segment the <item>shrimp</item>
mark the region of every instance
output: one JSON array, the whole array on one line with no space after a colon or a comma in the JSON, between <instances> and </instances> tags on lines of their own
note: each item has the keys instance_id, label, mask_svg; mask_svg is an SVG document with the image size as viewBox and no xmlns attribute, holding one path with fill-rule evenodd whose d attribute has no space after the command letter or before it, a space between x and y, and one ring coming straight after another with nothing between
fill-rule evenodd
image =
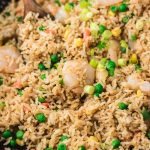
<instances>
[{"instance_id":1,"label":"shrimp","mask_svg":"<svg viewBox=\"0 0 150 150\"><path fill-rule=\"evenodd\" d=\"M117 65L118 59L118 55L120 47L119 42L115 40L111 40L110 43L108 51L108 55L111 60L113 60Z\"/></svg>"},{"instance_id":2,"label":"shrimp","mask_svg":"<svg viewBox=\"0 0 150 150\"><path fill-rule=\"evenodd\" d=\"M17 24L15 23L4 27L0 32L1 32L1 41L3 42L7 41L7 40L12 38L16 36L16 34Z\"/></svg>"},{"instance_id":3,"label":"shrimp","mask_svg":"<svg viewBox=\"0 0 150 150\"><path fill-rule=\"evenodd\" d=\"M133 75L129 75L127 78L127 85L130 89L135 90L137 90L139 88L141 80L139 76L136 74L131 74Z\"/></svg>"},{"instance_id":4,"label":"shrimp","mask_svg":"<svg viewBox=\"0 0 150 150\"><path fill-rule=\"evenodd\" d=\"M97 0L97 4L104 6L108 6L117 4L122 2L124 0Z\"/></svg>"},{"instance_id":5,"label":"shrimp","mask_svg":"<svg viewBox=\"0 0 150 150\"><path fill-rule=\"evenodd\" d=\"M14 73L15 71L19 66L19 64L21 60L20 54L16 48L17 47L11 46L3 46L1 47L0 48L0 72L5 73Z\"/></svg>"},{"instance_id":6,"label":"shrimp","mask_svg":"<svg viewBox=\"0 0 150 150\"><path fill-rule=\"evenodd\" d=\"M85 80L85 84L89 85L93 84L95 76L95 69L92 68L86 61L80 60L69 60L71 61L67 61L64 65L62 71L64 83L66 86L67 87L75 93L80 93L78 94L82 93L83 89L83 87L81 87L80 82L79 80L83 80L82 79L83 76Z\"/></svg>"},{"instance_id":7,"label":"shrimp","mask_svg":"<svg viewBox=\"0 0 150 150\"><path fill-rule=\"evenodd\" d=\"M150 96L150 82L146 81L145 81L141 83L139 87L142 92L147 95Z\"/></svg>"}]
</instances>

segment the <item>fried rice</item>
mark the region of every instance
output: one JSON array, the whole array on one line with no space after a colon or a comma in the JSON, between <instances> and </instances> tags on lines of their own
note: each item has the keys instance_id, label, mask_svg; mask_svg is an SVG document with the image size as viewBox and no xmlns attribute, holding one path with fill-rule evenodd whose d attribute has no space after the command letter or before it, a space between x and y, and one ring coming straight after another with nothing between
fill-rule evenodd
<instances>
[{"instance_id":1,"label":"fried rice","mask_svg":"<svg viewBox=\"0 0 150 150\"><path fill-rule=\"evenodd\" d=\"M66 14L61 16L61 20L53 20L49 15L39 19L39 15L30 11L24 19L23 16L23 1L16 2L13 0L0 15L0 41L1 47L10 45L16 47L20 54L21 59L17 68L12 74L5 71L0 71L1 82L0 91L0 143L6 150L13 149L12 140L16 142L18 148L32 150L49 150L45 148L61 150L85 150L111 150L116 148L119 150L150 150L150 110L150 27L150 1L124 1L128 8L126 12L113 12L110 6L106 6L96 5L93 0L89 1L84 0L76 1L70 1L73 6L69 12L67 8L68 1L59 1L61 5L52 1L42 0L37 1L47 12L52 6L62 10ZM101 93L90 93L85 87L92 88L96 91L96 84L102 85L103 89ZM107 65L111 59L116 65L113 76ZM19 139L15 133L19 130L23 131L23 138ZM111 36L106 39L103 33L108 30ZM9 130L12 135L6 138L3 133ZM106 66L99 65L103 59L107 60ZM101 35L100 25L107 27ZM39 113L44 116L43 120L38 119ZM81 1L89 5L82 8ZM99 77L98 71L105 71ZM123 3L117 3L114 7L118 7ZM57 56L58 60L52 59L52 56ZM86 69L91 66L89 74ZM8 67L14 62L9 61ZM114 42L115 48L110 44ZM93 15L87 17L88 13ZM126 63L120 63L119 60ZM95 65L98 63L99 68ZM92 59L96 63L92 63ZM91 78L95 78L93 82ZM88 78L91 82L87 82ZM66 69L63 68L66 64ZM117 50L117 43L119 49Z\"/></svg>"}]
</instances>

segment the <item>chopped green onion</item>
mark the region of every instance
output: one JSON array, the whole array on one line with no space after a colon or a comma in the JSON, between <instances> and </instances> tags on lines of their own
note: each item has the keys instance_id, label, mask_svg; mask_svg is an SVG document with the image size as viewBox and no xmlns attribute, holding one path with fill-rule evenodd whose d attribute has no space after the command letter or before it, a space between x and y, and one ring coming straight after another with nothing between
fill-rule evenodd
<instances>
[{"instance_id":1,"label":"chopped green onion","mask_svg":"<svg viewBox=\"0 0 150 150\"><path fill-rule=\"evenodd\" d=\"M40 74L40 78L43 80L47 79L46 78L46 74L42 74L41 76Z\"/></svg>"},{"instance_id":2,"label":"chopped green onion","mask_svg":"<svg viewBox=\"0 0 150 150\"><path fill-rule=\"evenodd\" d=\"M39 27L39 31L43 31L46 30L46 27L42 25Z\"/></svg>"},{"instance_id":3,"label":"chopped green onion","mask_svg":"<svg viewBox=\"0 0 150 150\"><path fill-rule=\"evenodd\" d=\"M11 14L8 10L6 13L5 11L5 16L9 17L10 15L11 17Z\"/></svg>"},{"instance_id":4,"label":"chopped green onion","mask_svg":"<svg viewBox=\"0 0 150 150\"><path fill-rule=\"evenodd\" d=\"M127 63L125 59L121 58L119 59L118 60L118 64L121 68L122 67L126 66L126 62Z\"/></svg>"},{"instance_id":5,"label":"chopped green onion","mask_svg":"<svg viewBox=\"0 0 150 150\"><path fill-rule=\"evenodd\" d=\"M122 23L127 24L130 19L130 17L128 16L126 16L122 18Z\"/></svg>"},{"instance_id":6,"label":"chopped green onion","mask_svg":"<svg viewBox=\"0 0 150 150\"><path fill-rule=\"evenodd\" d=\"M99 25L98 27L97 23L93 23L93 21L90 25L90 30L93 37L97 38L99 29Z\"/></svg>"},{"instance_id":7,"label":"chopped green onion","mask_svg":"<svg viewBox=\"0 0 150 150\"><path fill-rule=\"evenodd\" d=\"M62 78L59 80L59 84L64 85L64 80Z\"/></svg>"},{"instance_id":8,"label":"chopped green onion","mask_svg":"<svg viewBox=\"0 0 150 150\"><path fill-rule=\"evenodd\" d=\"M0 110L4 109L5 105L6 106L5 102L0 101Z\"/></svg>"},{"instance_id":9,"label":"chopped green onion","mask_svg":"<svg viewBox=\"0 0 150 150\"><path fill-rule=\"evenodd\" d=\"M85 145L84 147L83 145L79 147L79 150L86 150Z\"/></svg>"},{"instance_id":10,"label":"chopped green onion","mask_svg":"<svg viewBox=\"0 0 150 150\"><path fill-rule=\"evenodd\" d=\"M18 22L23 22L23 17L22 16L18 16L17 19Z\"/></svg>"},{"instance_id":11,"label":"chopped green onion","mask_svg":"<svg viewBox=\"0 0 150 150\"><path fill-rule=\"evenodd\" d=\"M122 53L126 53L126 48L125 47L121 47L120 49Z\"/></svg>"},{"instance_id":12,"label":"chopped green onion","mask_svg":"<svg viewBox=\"0 0 150 150\"><path fill-rule=\"evenodd\" d=\"M96 68L98 64L98 61L95 59L91 59L90 64L93 68Z\"/></svg>"},{"instance_id":13,"label":"chopped green onion","mask_svg":"<svg viewBox=\"0 0 150 150\"><path fill-rule=\"evenodd\" d=\"M66 135L62 135L60 139L61 142L68 140L70 138Z\"/></svg>"},{"instance_id":14,"label":"chopped green onion","mask_svg":"<svg viewBox=\"0 0 150 150\"><path fill-rule=\"evenodd\" d=\"M99 50L103 50L102 49L106 48L106 43L102 41L100 41L97 46L99 49Z\"/></svg>"},{"instance_id":15,"label":"chopped green onion","mask_svg":"<svg viewBox=\"0 0 150 150\"><path fill-rule=\"evenodd\" d=\"M43 97L38 97L38 101L42 103L43 103L47 100Z\"/></svg>"},{"instance_id":16,"label":"chopped green onion","mask_svg":"<svg viewBox=\"0 0 150 150\"><path fill-rule=\"evenodd\" d=\"M95 50L93 49L90 50L90 55L93 56L94 56Z\"/></svg>"},{"instance_id":17,"label":"chopped green onion","mask_svg":"<svg viewBox=\"0 0 150 150\"><path fill-rule=\"evenodd\" d=\"M3 79L0 75L0 86L3 85Z\"/></svg>"},{"instance_id":18,"label":"chopped green onion","mask_svg":"<svg viewBox=\"0 0 150 150\"><path fill-rule=\"evenodd\" d=\"M84 88L84 93L86 93L92 95L93 94L95 90L94 86L88 85L87 84Z\"/></svg>"},{"instance_id":19,"label":"chopped green onion","mask_svg":"<svg viewBox=\"0 0 150 150\"><path fill-rule=\"evenodd\" d=\"M66 12L70 12L74 7L74 3L72 2L68 3L66 3L64 7L64 8Z\"/></svg>"},{"instance_id":20,"label":"chopped green onion","mask_svg":"<svg viewBox=\"0 0 150 150\"><path fill-rule=\"evenodd\" d=\"M150 112L144 107L143 106L142 112L141 112L143 116L143 119L146 120L150 120Z\"/></svg>"},{"instance_id":21,"label":"chopped green onion","mask_svg":"<svg viewBox=\"0 0 150 150\"><path fill-rule=\"evenodd\" d=\"M135 64L135 69L137 72L141 72L142 70L141 65L139 64Z\"/></svg>"},{"instance_id":22,"label":"chopped green onion","mask_svg":"<svg viewBox=\"0 0 150 150\"><path fill-rule=\"evenodd\" d=\"M21 89L17 89L17 93L19 96L23 96L23 90Z\"/></svg>"},{"instance_id":23,"label":"chopped green onion","mask_svg":"<svg viewBox=\"0 0 150 150\"><path fill-rule=\"evenodd\" d=\"M131 35L131 41L136 41L137 40L137 36L134 34L135 35Z\"/></svg>"},{"instance_id":24,"label":"chopped green onion","mask_svg":"<svg viewBox=\"0 0 150 150\"><path fill-rule=\"evenodd\" d=\"M87 21L93 17L93 13L91 12L87 9L83 9L82 12L81 11L79 18L80 16L81 21Z\"/></svg>"},{"instance_id":25,"label":"chopped green onion","mask_svg":"<svg viewBox=\"0 0 150 150\"><path fill-rule=\"evenodd\" d=\"M109 40L112 36L112 35L111 31L107 30L105 30L102 35L102 38L105 40Z\"/></svg>"},{"instance_id":26,"label":"chopped green onion","mask_svg":"<svg viewBox=\"0 0 150 150\"><path fill-rule=\"evenodd\" d=\"M127 49L128 47L128 45L125 40L121 40L120 43L121 47L123 47Z\"/></svg>"},{"instance_id":27,"label":"chopped green onion","mask_svg":"<svg viewBox=\"0 0 150 150\"><path fill-rule=\"evenodd\" d=\"M80 0L79 3L80 7L83 8L87 8L90 4L88 0Z\"/></svg>"},{"instance_id":28,"label":"chopped green onion","mask_svg":"<svg viewBox=\"0 0 150 150\"><path fill-rule=\"evenodd\" d=\"M55 3L59 6L61 6L61 4L60 0L55 0Z\"/></svg>"},{"instance_id":29,"label":"chopped green onion","mask_svg":"<svg viewBox=\"0 0 150 150\"><path fill-rule=\"evenodd\" d=\"M149 140L150 140L150 131L148 131L146 135Z\"/></svg>"}]
</instances>

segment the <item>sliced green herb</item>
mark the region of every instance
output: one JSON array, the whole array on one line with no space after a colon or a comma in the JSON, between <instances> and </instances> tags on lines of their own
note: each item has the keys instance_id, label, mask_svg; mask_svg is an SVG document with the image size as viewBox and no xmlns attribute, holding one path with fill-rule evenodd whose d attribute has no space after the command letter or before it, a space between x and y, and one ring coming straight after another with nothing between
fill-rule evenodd
<instances>
[{"instance_id":1,"label":"sliced green herb","mask_svg":"<svg viewBox=\"0 0 150 150\"><path fill-rule=\"evenodd\" d=\"M104 49L105 47L106 49L106 43L101 41L100 41L97 46L99 49L100 50Z\"/></svg>"},{"instance_id":2,"label":"sliced green herb","mask_svg":"<svg viewBox=\"0 0 150 150\"><path fill-rule=\"evenodd\" d=\"M42 25L39 27L39 31L43 31L46 30L46 27Z\"/></svg>"},{"instance_id":3,"label":"sliced green herb","mask_svg":"<svg viewBox=\"0 0 150 150\"><path fill-rule=\"evenodd\" d=\"M21 89L17 89L17 93L19 96L23 96L23 90Z\"/></svg>"},{"instance_id":4,"label":"sliced green herb","mask_svg":"<svg viewBox=\"0 0 150 150\"><path fill-rule=\"evenodd\" d=\"M46 78L46 74L42 74L41 76L40 74L40 78L43 80L47 79Z\"/></svg>"}]
</instances>

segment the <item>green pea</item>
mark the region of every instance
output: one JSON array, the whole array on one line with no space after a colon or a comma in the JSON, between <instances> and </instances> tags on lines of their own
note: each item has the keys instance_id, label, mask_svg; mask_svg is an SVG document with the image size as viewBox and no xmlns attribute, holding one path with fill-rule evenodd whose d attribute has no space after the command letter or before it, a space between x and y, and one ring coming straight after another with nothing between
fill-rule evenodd
<instances>
[{"instance_id":1,"label":"green pea","mask_svg":"<svg viewBox=\"0 0 150 150\"><path fill-rule=\"evenodd\" d=\"M16 140L15 139L11 139L9 143L10 147L14 147L13 148L18 144L16 144Z\"/></svg>"},{"instance_id":2,"label":"green pea","mask_svg":"<svg viewBox=\"0 0 150 150\"><path fill-rule=\"evenodd\" d=\"M119 109L124 110L128 109L128 105L122 102L121 101L118 105Z\"/></svg>"},{"instance_id":3,"label":"green pea","mask_svg":"<svg viewBox=\"0 0 150 150\"><path fill-rule=\"evenodd\" d=\"M11 131L10 130L6 130L2 133L2 137L6 139L10 137L11 137Z\"/></svg>"},{"instance_id":4,"label":"green pea","mask_svg":"<svg viewBox=\"0 0 150 150\"><path fill-rule=\"evenodd\" d=\"M46 70L46 68L43 63L40 63L38 66L38 67L41 71Z\"/></svg>"},{"instance_id":5,"label":"green pea","mask_svg":"<svg viewBox=\"0 0 150 150\"><path fill-rule=\"evenodd\" d=\"M57 150L67 150L67 148L65 144L63 143L59 143L61 144L58 144Z\"/></svg>"},{"instance_id":6,"label":"green pea","mask_svg":"<svg viewBox=\"0 0 150 150\"><path fill-rule=\"evenodd\" d=\"M23 140L24 132L23 130L19 130L18 132L17 130L16 137L16 138L21 140L22 138Z\"/></svg>"},{"instance_id":7,"label":"green pea","mask_svg":"<svg viewBox=\"0 0 150 150\"><path fill-rule=\"evenodd\" d=\"M118 11L118 7L116 6L111 6L110 9L112 12L117 12Z\"/></svg>"},{"instance_id":8,"label":"green pea","mask_svg":"<svg viewBox=\"0 0 150 150\"><path fill-rule=\"evenodd\" d=\"M43 103L47 100L43 97L38 97L38 101L42 103Z\"/></svg>"},{"instance_id":9,"label":"green pea","mask_svg":"<svg viewBox=\"0 0 150 150\"><path fill-rule=\"evenodd\" d=\"M51 62L54 64L59 62L59 58L57 54L53 54L52 56L51 54Z\"/></svg>"},{"instance_id":10,"label":"green pea","mask_svg":"<svg viewBox=\"0 0 150 150\"><path fill-rule=\"evenodd\" d=\"M99 25L99 33L102 34L103 34L103 33L107 28L103 25Z\"/></svg>"},{"instance_id":11,"label":"green pea","mask_svg":"<svg viewBox=\"0 0 150 150\"><path fill-rule=\"evenodd\" d=\"M114 68L112 69L116 68L116 65L114 61L110 60L106 63L106 67L107 69L111 69Z\"/></svg>"},{"instance_id":12,"label":"green pea","mask_svg":"<svg viewBox=\"0 0 150 150\"><path fill-rule=\"evenodd\" d=\"M120 13L121 12L126 12L128 9L128 5L123 3L123 4L120 5L118 9Z\"/></svg>"},{"instance_id":13,"label":"green pea","mask_svg":"<svg viewBox=\"0 0 150 150\"><path fill-rule=\"evenodd\" d=\"M95 93L100 94L103 92L103 86L99 83L95 85Z\"/></svg>"},{"instance_id":14,"label":"green pea","mask_svg":"<svg viewBox=\"0 0 150 150\"><path fill-rule=\"evenodd\" d=\"M85 145L84 147L83 145L79 147L79 150L86 150Z\"/></svg>"},{"instance_id":15,"label":"green pea","mask_svg":"<svg viewBox=\"0 0 150 150\"><path fill-rule=\"evenodd\" d=\"M115 139L112 141L112 145L113 149L119 148L119 147L121 143L119 139Z\"/></svg>"},{"instance_id":16,"label":"green pea","mask_svg":"<svg viewBox=\"0 0 150 150\"><path fill-rule=\"evenodd\" d=\"M35 115L36 120L40 123L42 123L46 122L46 118L44 114L43 113L39 113Z\"/></svg>"}]
</instances>

